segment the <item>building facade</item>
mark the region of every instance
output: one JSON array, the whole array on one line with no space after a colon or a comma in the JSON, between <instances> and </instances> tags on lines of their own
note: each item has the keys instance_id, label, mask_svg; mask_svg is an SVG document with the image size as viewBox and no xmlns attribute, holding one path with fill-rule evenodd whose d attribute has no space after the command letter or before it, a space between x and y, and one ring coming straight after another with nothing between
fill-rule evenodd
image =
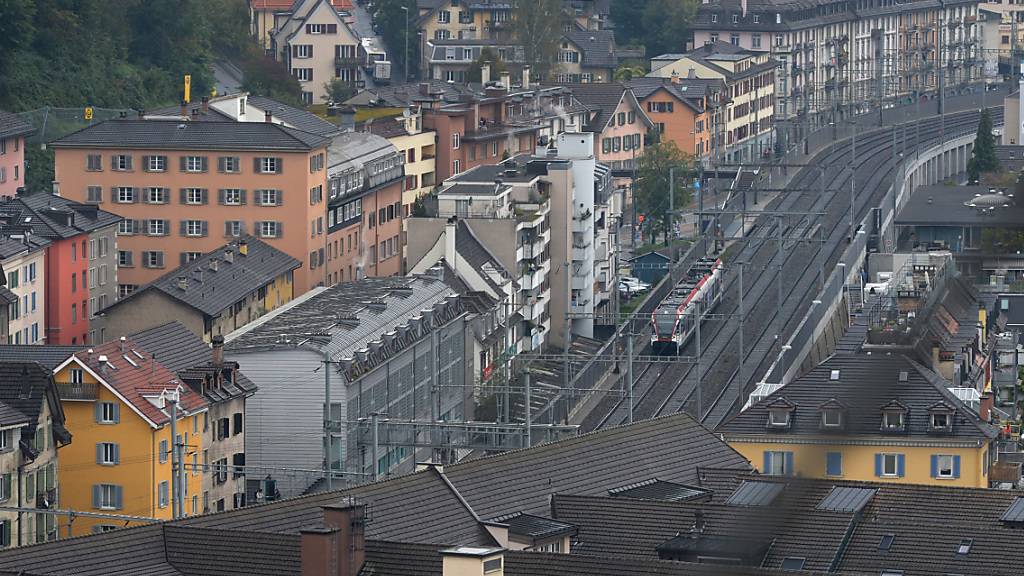
<instances>
[{"instance_id":1,"label":"building facade","mask_svg":"<svg viewBox=\"0 0 1024 576\"><path fill-rule=\"evenodd\" d=\"M13 294L13 301L8 304L8 327L6 340L8 344L33 344L42 343L45 335L46 276L46 248L49 243L45 238L33 236L30 230L23 230L21 234L0 238L0 265L6 274L6 288Z\"/></svg>"},{"instance_id":2,"label":"building facade","mask_svg":"<svg viewBox=\"0 0 1024 576\"><path fill-rule=\"evenodd\" d=\"M12 197L16 194L18 189L25 186L25 139L35 131L33 125L14 114L0 110L0 197Z\"/></svg>"},{"instance_id":3,"label":"building facade","mask_svg":"<svg viewBox=\"0 0 1024 576\"><path fill-rule=\"evenodd\" d=\"M636 78L627 83L634 93L653 124L660 140L673 142L680 150L700 159L707 159L712 149L714 128L713 123L719 99L724 94L725 82L713 79L685 78L675 75L667 79L658 77Z\"/></svg>"},{"instance_id":4,"label":"building facade","mask_svg":"<svg viewBox=\"0 0 1024 576\"><path fill-rule=\"evenodd\" d=\"M185 261L211 251L228 240L251 234L304 263L294 276L297 295L325 281L325 277L309 265L310 254L324 246L327 138L271 122L148 120L116 120L94 125L53 142L57 185L62 197L103 208L124 217L118 228L118 281L120 296L126 296Z\"/></svg>"},{"instance_id":5,"label":"building facade","mask_svg":"<svg viewBox=\"0 0 1024 576\"><path fill-rule=\"evenodd\" d=\"M436 133L423 127L422 113L418 108L410 108L407 112L391 119L381 118L366 126L370 132L385 138L404 156L404 170L405 176L402 195L403 217L409 217L414 203L419 199L432 192L438 182L436 176L436 160L437 152Z\"/></svg>"}]
</instances>

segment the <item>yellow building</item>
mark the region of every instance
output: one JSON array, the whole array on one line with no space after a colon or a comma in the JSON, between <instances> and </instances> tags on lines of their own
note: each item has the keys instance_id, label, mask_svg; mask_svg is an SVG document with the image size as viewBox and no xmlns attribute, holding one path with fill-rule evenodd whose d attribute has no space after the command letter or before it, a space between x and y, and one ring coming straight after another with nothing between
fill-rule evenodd
<instances>
[{"instance_id":1,"label":"yellow building","mask_svg":"<svg viewBox=\"0 0 1024 576\"><path fill-rule=\"evenodd\" d=\"M423 128L421 112L416 108L398 112L397 117L385 118L376 118L366 122L366 126L369 131L388 140L403 155L404 161L405 180L402 190L403 217L409 217L416 199L430 193L436 185L436 132Z\"/></svg>"},{"instance_id":2,"label":"yellow building","mask_svg":"<svg viewBox=\"0 0 1024 576\"><path fill-rule=\"evenodd\" d=\"M719 429L720 436L764 474L866 481L945 485L988 488L988 470L998 456L993 446L999 431L979 415L990 412L990 398L984 396L978 412L960 401L937 374L901 355L844 354L832 357L803 376L782 387L724 423Z\"/></svg>"},{"instance_id":3,"label":"yellow building","mask_svg":"<svg viewBox=\"0 0 1024 576\"><path fill-rule=\"evenodd\" d=\"M59 468L61 507L68 509L109 514L171 519L173 506L171 412L170 404L159 405L162 391L181 390L176 432L184 449L184 462L195 462L194 455L203 453L208 404L201 394L181 384L176 375L154 359L153 355L126 339L109 343L73 355L55 368L54 377L60 389L67 427L75 441L59 449ZM199 467L185 467L183 514L189 515L201 513L202 474ZM79 517L72 520L71 533L76 536L125 526L124 521ZM61 518L60 534L67 534L66 519Z\"/></svg>"}]
</instances>

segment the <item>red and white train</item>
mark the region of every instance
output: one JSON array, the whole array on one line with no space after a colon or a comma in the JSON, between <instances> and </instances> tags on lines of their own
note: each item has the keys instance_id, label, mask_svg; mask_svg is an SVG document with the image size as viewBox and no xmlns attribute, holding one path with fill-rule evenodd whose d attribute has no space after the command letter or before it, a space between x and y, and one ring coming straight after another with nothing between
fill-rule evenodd
<instances>
[{"instance_id":1,"label":"red and white train","mask_svg":"<svg viewBox=\"0 0 1024 576\"><path fill-rule=\"evenodd\" d=\"M651 341L652 353L664 355L677 355L694 332L699 314L707 313L715 307L721 298L724 271L721 259L700 258L690 267L685 278L679 281L670 293L654 311L651 320L652 332Z\"/></svg>"}]
</instances>

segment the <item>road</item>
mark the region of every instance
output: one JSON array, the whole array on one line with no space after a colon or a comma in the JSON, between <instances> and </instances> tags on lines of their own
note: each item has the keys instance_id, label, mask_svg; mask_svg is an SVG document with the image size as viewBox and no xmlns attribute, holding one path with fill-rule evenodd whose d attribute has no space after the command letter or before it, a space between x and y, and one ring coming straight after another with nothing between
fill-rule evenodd
<instances>
[{"instance_id":1,"label":"road","mask_svg":"<svg viewBox=\"0 0 1024 576\"><path fill-rule=\"evenodd\" d=\"M231 94L241 92L243 83L243 72L226 60L220 60L214 62L211 66L215 82L215 87L218 95Z\"/></svg>"},{"instance_id":2,"label":"road","mask_svg":"<svg viewBox=\"0 0 1024 576\"><path fill-rule=\"evenodd\" d=\"M816 136L829 143L808 159L797 156L792 163L810 163L817 167L799 170L790 178L789 192L780 194L769 206L772 210L826 212L825 222L794 215L774 222L763 216L737 252L733 262L745 262L743 357L743 373L739 372L738 266L732 266L725 276L723 301L714 312L723 317L707 320L702 327L699 401L697 395L698 370L692 362L636 364L634 368L634 421L685 410L695 415L699 403L705 424L712 428L736 411L777 352L776 334L781 333L783 342L791 334L818 291L821 272L828 274L836 265L846 245L849 228L851 163L855 170L855 200L856 222L881 200L893 177L892 146L895 121L878 130L878 115L858 118L857 160L852 164L850 141L842 138L848 130ZM896 128L896 148L911 153L916 148L938 142L942 135L976 127L981 93L948 102L945 123L923 104L918 120ZM582 422L584 431L627 422L629 405L619 396L608 394ZM781 229L783 237L823 235L825 244L776 241ZM913 118L916 108L887 111L893 120ZM691 357L696 355L695 343L692 338L680 355ZM985 95L987 105L996 100L992 93ZM953 113L956 108L976 111Z\"/></svg>"}]
</instances>

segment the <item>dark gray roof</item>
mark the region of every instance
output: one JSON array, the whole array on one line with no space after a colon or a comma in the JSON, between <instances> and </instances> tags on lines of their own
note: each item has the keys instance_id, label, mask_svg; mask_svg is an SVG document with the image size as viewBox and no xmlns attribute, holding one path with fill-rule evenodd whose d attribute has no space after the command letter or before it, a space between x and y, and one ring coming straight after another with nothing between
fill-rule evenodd
<instances>
[{"instance_id":1,"label":"dark gray roof","mask_svg":"<svg viewBox=\"0 0 1024 576\"><path fill-rule=\"evenodd\" d=\"M633 78L626 83L633 91L636 97L641 100L662 89L692 108L699 111L703 110L703 98L724 89L724 82L719 79L707 78L703 79L693 78L681 78L675 83L671 78L651 77Z\"/></svg>"},{"instance_id":2,"label":"dark gray roof","mask_svg":"<svg viewBox=\"0 0 1024 576\"><path fill-rule=\"evenodd\" d=\"M964 405L937 380L932 378L929 370L901 355L838 354L829 359L751 407L723 423L717 430L727 436L795 436L816 435L881 436L882 406L896 400L909 409L906 432L894 435L919 439L931 438L941 442L951 437L960 440L973 440L986 443L999 432L990 425L981 421L976 413ZM945 403L955 410L952 433L938 435L929 432L929 408L939 403ZM788 430L767 430L768 405L783 400L794 406ZM837 402L844 412L845 425L843 431L823 432L821 428L821 407L828 402ZM830 379L832 372L838 370L838 380ZM905 382L900 382L900 375L905 372L908 376Z\"/></svg>"},{"instance_id":3,"label":"dark gray roof","mask_svg":"<svg viewBox=\"0 0 1024 576\"><path fill-rule=\"evenodd\" d=\"M40 191L36 191L9 199L0 202L0 230L7 230L11 233L23 232L27 227L33 235L51 240L69 238L116 225L122 218L115 214L98 208L94 205L80 204L67 199ZM67 224L69 216L73 219L71 224Z\"/></svg>"},{"instance_id":4,"label":"dark gray roof","mask_svg":"<svg viewBox=\"0 0 1024 576\"><path fill-rule=\"evenodd\" d=\"M1018 172L1024 169L1024 146L1014 145L997 145L995 148L995 154L998 159L1003 170L1007 171Z\"/></svg>"},{"instance_id":5,"label":"dark gray roof","mask_svg":"<svg viewBox=\"0 0 1024 576\"><path fill-rule=\"evenodd\" d=\"M0 363L15 362L37 362L51 371L76 352L88 348L84 346L31 345L0 345Z\"/></svg>"},{"instance_id":6,"label":"dark gray roof","mask_svg":"<svg viewBox=\"0 0 1024 576\"><path fill-rule=\"evenodd\" d=\"M962 186L928 185L916 188L907 202L900 211L896 221L896 225L949 226L974 226L1019 228L1024 227L1024 198L1014 198L1012 189L1004 195L990 193L990 188L986 186ZM989 199L1005 202L1004 206L993 204L987 204L982 200ZM977 207L967 206L973 202ZM986 207L993 206L993 210Z\"/></svg>"},{"instance_id":7,"label":"dark gray roof","mask_svg":"<svg viewBox=\"0 0 1024 576\"><path fill-rule=\"evenodd\" d=\"M606 83L588 83L564 84L578 101L590 111L595 114L589 122L598 131L603 129L628 89L625 85L619 82L608 82Z\"/></svg>"},{"instance_id":8,"label":"dark gray roof","mask_svg":"<svg viewBox=\"0 0 1024 576\"><path fill-rule=\"evenodd\" d=\"M16 114L0 110L0 138L9 138L15 136L27 136L35 131L33 125Z\"/></svg>"},{"instance_id":9,"label":"dark gray roof","mask_svg":"<svg viewBox=\"0 0 1024 576\"><path fill-rule=\"evenodd\" d=\"M293 107L265 96L248 95L248 103L265 111L270 110L274 117L282 120L294 128L302 131L326 137L336 135L340 131L340 127L310 112Z\"/></svg>"},{"instance_id":10,"label":"dark gray roof","mask_svg":"<svg viewBox=\"0 0 1024 576\"><path fill-rule=\"evenodd\" d=\"M131 302L147 291L156 290L177 301L210 316L216 316L258 289L271 283L280 276L301 266L301 262L289 255L254 237L248 236L233 241L214 250L189 263L171 271L138 290L129 297L120 299L107 307L108 311ZM247 256L240 253L244 244L247 249ZM216 264L216 272L210 267Z\"/></svg>"},{"instance_id":11,"label":"dark gray roof","mask_svg":"<svg viewBox=\"0 0 1024 576\"><path fill-rule=\"evenodd\" d=\"M544 539L567 535L576 534L575 526L540 516L520 513L510 515L501 516L491 520L496 523L508 525L509 536L521 536L536 540Z\"/></svg>"},{"instance_id":12,"label":"dark gray roof","mask_svg":"<svg viewBox=\"0 0 1024 576\"><path fill-rule=\"evenodd\" d=\"M234 118L215 108L207 106L205 111L200 102L193 102L186 106L183 115L181 105L170 106L149 110L142 111L146 117L158 116L159 117L173 117L189 121L234 121Z\"/></svg>"},{"instance_id":13,"label":"dark gray roof","mask_svg":"<svg viewBox=\"0 0 1024 576\"><path fill-rule=\"evenodd\" d=\"M614 53L614 33L610 30L580 30L574 27L571 31L563 33L563 37L573 43L581 50L582 60L581 65L585 67L614 68L618 65L618 59Z\"/></svg>"},{"instance_id":14,"label":"dark gray roof","mask_svg":"<svg viewBox=\"0 0 1024 576\"><path fill-rule=\"evenodd\" d=\"M844 486L837 486L818 504L817 509L821 510L839 512L858 512L869 502L876 492L874 488L864 488Z\"/></svg>"},{"instance_id":15,"label":"dark gray roof","mask_svg":"<svg viewBox=\"0 0 1024 576\"><path fill-rule=\"evenodd\" d=\"M84 128L53 141L51 145L59 147L109 148L116 149L208 150L307 151L327 146L330 140L322 136L273 123L259 122L210 121L188 122L169 120L110 120Z\"/></svg>"},{"instance_id":16,"label":"dark gray roof","mask_svg":"<svg viewBox=\"0 0 1024 576\"><path fill-rule=\"evenodd\" d=\"M41 236L35 236L31 234L26 235L18 234L23 236L23 238L13 238L9 236L0 236L0 260L6 259L24 252L33 252L50 244L49 240Z\"/></svg>"},{"instance_id":17,"label":"dark gray roof","mask_svg":"<svg viewBox=\"0 0 1024 576\"><path fill-rule=\"evenodd\" d=\"M23 425L32 423L29 417L4 402L0 402L0 425L5 427L15 425Z\"/></svg>"},{"instance_id":18,"label":"dark gray roof","mask_svg":"<svg viewBox=\"0 0 1024 576\"><path fill-rule=\"evenodd\" d=\"M63 414L52 383L52 371L36 362L25 361L0 362L0 401L28 418L33 424L37 421L45 403L49 402L54 422L63 425Z\"/></svg>"},{"instance_id":19,"label":"dark gray roof","mask_svg":"<svg viewBox=\"0 0 1024 576\"><path fill-rule=\"evenodd\" d=\"M457 251L475 270L479 271L480 275L497 294L502 294L502 287L486 272L486 268L491 268L505 275L509 274L494 255L479 240L465 221L459 221L456 230L455 246Z\"/></svg>"},{"instance_id":20,"label":"dark gray roof","mask_svg":"<svg viewBox=\"0 0 1024 576\"><path fill-rule=\"evenodd\" d=\"M48 544L9 549L0 553L0 569L15 569L41 575L107 576L141 576L145 574L156 576L183 576L180 572L167 562L162 525L150 525L85 537L62 540Z\"/></svg>"},{"instance_id":21,"label":"dark gray roof","mask_svg":"<svg viewBox=\"0 0 1024 576\"><path fill-rule=\"evenodd\" d=\"M664 481L657 479L652 479L609 490L609 495L616 497L670 501L683 501L711 496L707 490L699 487Z\"/></svg>"}]
</instances>

